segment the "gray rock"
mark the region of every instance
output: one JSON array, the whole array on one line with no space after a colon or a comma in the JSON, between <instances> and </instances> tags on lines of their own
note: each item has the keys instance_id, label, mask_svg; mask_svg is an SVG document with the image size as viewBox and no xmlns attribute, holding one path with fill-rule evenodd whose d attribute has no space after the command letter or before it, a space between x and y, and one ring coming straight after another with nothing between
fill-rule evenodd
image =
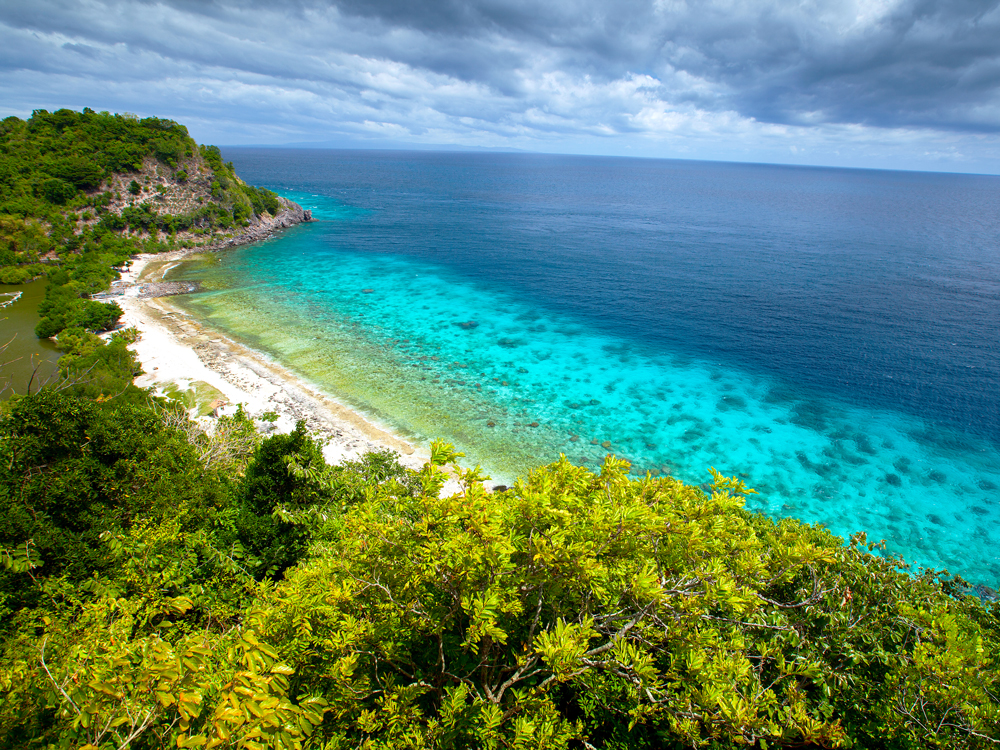
<instances>
[{"instance_id":1,"label":"gray rock","mask_svg":"<svg viewBox=\"0 0 1000 750\"><path fill-rule=\"evenodd\" d=\"M313 221L311 211L303 209L300 205L280 196L277 197L283 208L274 217L260 216L255 216L250 223L240 234L206 249L218 249L248 244L265 239L277 230L291 227L298 224Z\"/></svg>"}]
</instances>

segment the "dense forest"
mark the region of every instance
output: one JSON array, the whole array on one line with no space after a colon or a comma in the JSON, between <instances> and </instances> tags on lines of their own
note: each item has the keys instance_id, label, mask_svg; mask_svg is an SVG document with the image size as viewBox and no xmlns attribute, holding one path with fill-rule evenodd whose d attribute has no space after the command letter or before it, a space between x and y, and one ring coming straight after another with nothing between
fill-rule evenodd
<instances>
[{"instance_id":1,"label":"dense forest","mask_svg":"<svg viewBox=\"0 0 1000 750\"><path fill-rule=\"evenodd\" d=\"M135 387L134 331L95 335L118 321L114 311L91 313L89 294L105 286L132 253L195 241L194 227L220 234L275 206L273 194L244 186L216 151L195 145L181 126L168 121L64 110L3 121L0 159L1 273L49 276L46 319L63 349L59 378L32 392L14 394L0 411L0 748L602 748L987 748L1000 738L1000 608L944 572L914 571L860 534L845 542L820 527L746 511L744 483L715 473L708 491L665 477L636 477L626 461L609 456L597 474L563 460L537 469L503 491L490 491L480 470L460 468L454 448L438 442L422 471L404 469L388 451L332 467L302 423L290 434L273 434L266 416L239 412L203 429L177 404ZM155 209L155 172L169 173L171 187L201 178L208 192L195 211L168 217ZM441 497L448 474L459 477L461 492ZM142 204L108 188L135 184Z\"/></svg>"}]
</instances>

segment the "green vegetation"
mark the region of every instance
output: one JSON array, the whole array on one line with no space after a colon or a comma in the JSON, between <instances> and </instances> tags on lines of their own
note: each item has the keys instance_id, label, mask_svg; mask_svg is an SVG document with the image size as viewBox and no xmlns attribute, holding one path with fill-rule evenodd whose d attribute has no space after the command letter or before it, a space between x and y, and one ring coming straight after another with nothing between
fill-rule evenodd
<instances>
[{"instance_id":1,"label":"green vegetation","mask_svg":"<svg viewBox=\"0 0 1000 750\"><path fill-rule=\"evenodd\" d=\"M121 315L120 308L88 299L117 277L117 271L134 253L158 251L193 242L184 233L218 236L247 224L256 216L281 210L277 196L270 191L249 186L237 178L231 163L223 163L219 149L196 145L184 126L165 119L62 109L52 113L38 109L26 122L12 116L0 121L0 284L18 284L47 273L50 283L37 335L48 338L71 326L97 331L113 329ZM184 211L169 213L164 180L184 186Z\"/></svg>"},{"instance_id":2,"label":"green vegetation","mask_svg":"<svg viewBox=\"0 0 1000 750\"><path fill-rule=\"evenodd\" d=\"M113 278L117 265L167 219L142 202L113 213L99 186L113 165L139 169L146 156L207 182L212 194L200 219L236 222L251 212L276 210L269 193L242 187L216 148L196 148L173 123L61 111L3 125L26 143L46 143L75 128L77 141L91 128L120 128L101 154L39 150L39 162L52 170L3 182L1 227L8 268L26 269L53 252L43 323L63 352L58 381L0 406L0 748L206 748L602 748L884 748L994 748L1000 735L1000 605L983 603L962 580L926 570L915 575L859 534L848 545L822 528L748 512L742 499L754 490L714 472L708 493L670 478L635 478L626 462L609 456L597 475L563 460L538 469L503 493L486 490L480 470L462 470L450 445L434 443L430 462L418 472L402 467L388 451L331 467L304 426L265 439L246 412L218 419L208 433L186 416L199 393L155 399L132 383L139 370L126 329L105 340L93 333L116 318L114 309L86 298ZM74 229L66 207L86 205L96 219ZM448 470L462 483L460 493L442 497ZM153 194L140 175L115 184Z\"/></svg>"},{"instance_id":3,"label":"green vegetation","mask_svg":"<svg viewBox=\"0 0 1000 750\"><path fill-rule=\"evenodd\" d=\"M0 215L0 284L20 284L30 280L44 273L45 267L39 263L39 258L50 249L49 238L38 224L28 223L16 217Z\"/></svg>"},{"instance_id":4,"label":"green vegetation","mask_svg":"<svg viewBox=\"0 0 1000 750\"><path fill-rule=\"evenodd\" d=\"M144 160L151 157L165 164L175 165L183 158L192 156L195 145L184 127L174 122L157 118L139 119L132 115L121 115L84 109L82 113L62 109L52 113L37 109L26 122L11 116L0 122L0 213L46 220L62 216L63 212L53 207L65 205L77 210L95 205L96 192L113 174L137 172L143 168Z\"/></svg>"},{"instance_id":5,"label":"green vegetation","mask_svg":"<svg viewBox=\"0 0 1000 750\"><path fill-rule=\"evenodd\" d=\"M130 383L136 369L127 331L106 342L80 328L63 330L57 341L67 352L61 383L9 402L0 416L0 641L0 747L479 748L728 748L743 747L980 748L993 746L1000 730L1000 609L969 595L963 582L929 572L913 577L859 535L847 546L821 528L745 511L743 483L716 474L709 494L669 478L630 478L627 463L609 456L598 475L563 460L538 470L506 492L489 493L478 470L459 469L451 446L434 443L432 459L420 472L402 468L389 452L330 467L305 428L264 439L242 410L206 435L170 402L154 400ZM448 464L465 488L455 496L441 497Z\"/></svg>"}]
</instances>

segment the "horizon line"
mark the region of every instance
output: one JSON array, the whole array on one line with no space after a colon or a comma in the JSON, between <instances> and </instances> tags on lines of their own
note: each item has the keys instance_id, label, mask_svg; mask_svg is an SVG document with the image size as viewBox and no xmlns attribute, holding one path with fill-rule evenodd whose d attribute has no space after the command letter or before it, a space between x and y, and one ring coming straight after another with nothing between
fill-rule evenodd
<instances>
[{"instance_id":1,"label":"horizon line","mask_svg":"<svg viewBox=\"0 0 1000 750\"><path fill-rule=\"evenodd\" d=\"M542 156L607 159L627 159L657 161L670 161L793 168L877 172L898 172L916 174L957 175L963 176L1000 177L1000 172L982 172L941 169L890 167L867 167L821 164L809 164L728 159L696 158L689 157L572 153L553 151L539 151L500 146L474 146L443 144L420 144L342 145L324 144L320 142L294 142L282 144L230 144L217 146L226 149L254 148L263 149L340 151L386 151L420 153L479 154Z\"/></svg>"}]
</instances>

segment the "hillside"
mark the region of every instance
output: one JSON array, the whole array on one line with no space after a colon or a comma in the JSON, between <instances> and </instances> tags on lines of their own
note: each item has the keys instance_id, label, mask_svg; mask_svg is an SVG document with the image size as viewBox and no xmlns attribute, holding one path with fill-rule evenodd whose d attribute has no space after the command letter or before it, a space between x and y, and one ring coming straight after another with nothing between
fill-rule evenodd
<instances>
[{"instance_id":1,"label":"hillside","mask_svg":"<svg viewBox=\"0 0 1000 750\"><path fill-rule=\"evenodd\" d=\"M85 110L79 113L63 109L53 113L38 109L26 122L12 116L0 122L0 284L15 284L45 274L50 282L37 334L47 338L73 326L96 332L113 327L121 313L116 306L93 301L90 296L107 287L129 255L187 247L216 248L260 239L271 230L311 219L308 212L268 190L247 185L223 159L217 147L197 145L183 126L168 120Z\"/></svg>"},{"instance_id":2,"label":"hillside","mask_svg":"<svg viewBox=\"0 0 1000 750\"><path fill-rule=\"evenodd\" d=\"M311 214L297 204L266 190L247 185L236 175L230 163L223 164L217 148L207 147L179 160L175 169L152 157L146 157L137 171L124 173L113 173L93 192L103 211L81 216L79 223L80 230L99 227L101 221L148 246L151 239L168 248L187 247L219 248L258 240L274 229L287 227L311 219Z\"/></svg>"}]
</instances>

